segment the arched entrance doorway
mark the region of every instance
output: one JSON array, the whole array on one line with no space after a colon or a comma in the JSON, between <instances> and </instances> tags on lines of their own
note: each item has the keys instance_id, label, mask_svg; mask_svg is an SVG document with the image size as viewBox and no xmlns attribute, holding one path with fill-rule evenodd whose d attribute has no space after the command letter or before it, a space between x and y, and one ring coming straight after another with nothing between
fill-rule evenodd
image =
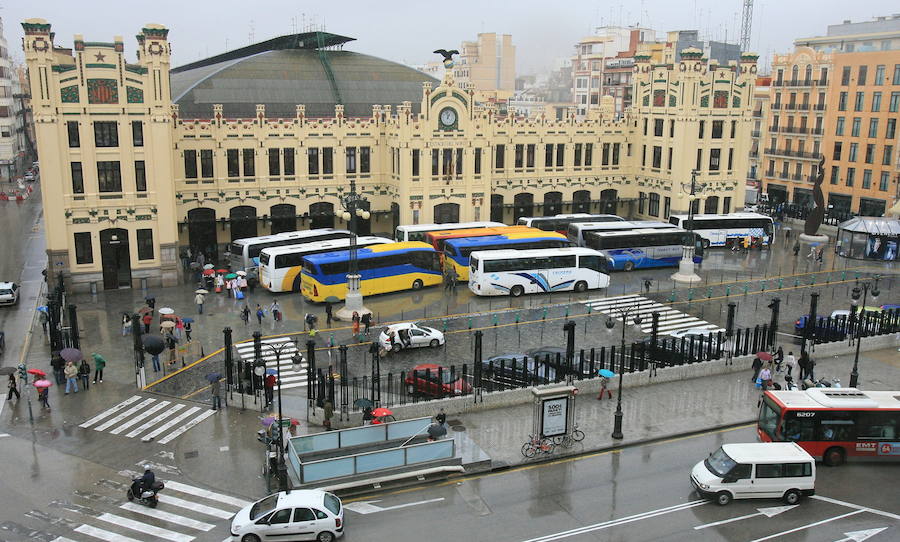
<instances>
[{"instance_id":1,"label":"arched entrance doorway","mask_svg":"<svg viewBox=\"0 0 900 542\"><path fill-rule=\"evenodd\" d=\"M107 290L131 287L131 275L128 230L116 228L103 230L100 232L101 256L103 275L104 289Z\"/></svg>"},{"instance_id":2,"label":"arched entrance doorway","mask_svg":"<svg viewBox=\"0 0 900 542\"><path fill-rule=\"evenodd\" d=\"M230 209L230 225L231 241L243 238L249 238L258 236L257 229L256 211L254 207L248 206L240 206Z\"/></svg>"},{"instance_id":3,"label":"arched entrance doorway","mask_svg":"<svg viewBox=\"0 0 900 542\"><path fill-rule=\"evenodd\" d=\"M600 195L600 214L616 214L617 208L617 189L604 189Z\"/></svg>"},{"instance_id":4,"label":"arched entrance doorway","mask_svg":"<svg viewBox=\"0 0 900 542\"><path fill-rule=\"evenodd\" d=\"M443 203L435 206L434 209L434 223L440 224L447 223L459 223L460 206L456 203Z\"/></svg>"},{"instance_id":5,"label":"arched entrance doorway","mask_svg":"<svg viewBox=\"0 0 900 542\"><path fill-rule=\"evenodd\" d=\"M704 213L709 214L714 214L718 212L718 206L719 200L718 196L708 196L705 202Z\"/></svg>"},{"instance_id":6,"label":"arched entrance doorway","mask_svg":"<svg viewBox=\"0 0 900 542\"><path fill-rule=\"evenodd\" d=\"M491 202L490 221L504 223L504 196L497 194L491 194Z\"/></svg>"},{"instance_id":7,"label":"arched entrance doorway","mask_svg":"<svg viewBox=\"0 0 900 542\"><path fill-rule=\"evenodd\" d=\"M278 233L296 231L296 207L291 204L279 204L271 207L270 211L271 223L271 233L274 234Z\"/></svg>"},{"instance_id":8,"label":"arched entrance doorway","mask_svg":"<svg viewBox=\"0 0 900 542\"><path fill-rule=\"evenodd\" d=\"M578 190L573 193L573 204L572 209L573 213L590 213L590 190Z\"/></svg>"},{"instance_id":9,"label":"arched entrance doorway","mask_svg":"<svg viewBox=\"0 0 900 542\"><path fill-rule=\"evenodd\" d=\"M533 195L530 193L519 193L514 196L514 210L513 223L516 223L520 217L530 217L534 215Z\"/></svg>"},{"instance_id":10,"label":"arched entrance doorway","mask_svg":"<svg viewBox=\"0 0 900 542\"><path fill-rule=\"evenodd\" d=\"M557 191L547 192L544 196L543 209L543 216L554 216L562 212L562 193Z\"/></svg>"},{"instance_id":11,"label":"arched entrance doorway","mask_svg":"<svg viewBox=\"0 0 900 542\"><path fill-rule=\"evenodd\" d=\"M331 202L318 202L310 205L310 209L309 213L311 220L310 229L329 228L333 228L335 223L334 206Z\"/></svg>"},{"instance_id":12,"label":"arched entrance doorway","mask_svg":"<svg viewBox=\"0 0 900 542\"><path fill-rule=\"evenodd\" d=\"M189 245L194 258L200 253L204 253L205 260L209 262L213 262L217 261L217 244L216 221L216 214L214 210L209 208L196 208L187 212Z\"/></svg>"}]
</instances>

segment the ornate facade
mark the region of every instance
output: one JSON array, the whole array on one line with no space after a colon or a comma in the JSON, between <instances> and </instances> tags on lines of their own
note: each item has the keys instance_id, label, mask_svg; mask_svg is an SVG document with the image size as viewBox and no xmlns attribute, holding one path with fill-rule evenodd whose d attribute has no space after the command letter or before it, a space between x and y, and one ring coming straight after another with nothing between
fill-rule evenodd
<instances>
[{"instance_id":1,"label":"ornate facade","mask_svg":"<svg viewBox=\"0 0 900 542\"><path fill-rule=\"evenodd\" d=\"M652 66L649 56L635 57L633 107L618 121L611 100L582 122L571 111L564 120L499 116L494 108L477 104L470 85L458 85L448 73L439 84L424 83L419 113L408 100L396 107L373 104L370 117L347 117L341 104L330 118L307 117L302 103L292 118L268 118L264 105L257 105L255 118L226 118L216 105L209 118L181 118L168 86L169 48L164 27L149 24L138 37L138 64L126 64L120 38L109 44L76 40L74 54L52 47L49 23L39 20L26 21L25 51L34 95L35 117L44 183L48 253L53 270L64 272L78 288L136 286L141 278L166 285L177 281L177 249L188 245L214 258L226 243L237 238L312 227L341 226L339 202L353 180L369 201L373 217L361 225L360 231L391 232L397 224L496 220L511 223L520 216L551 215L566 212L607 212L665 220L670 213L686 212L689 199L683 187L695 168L706 189L694 207L713 213L742 208L748 163L756 55L749 55L727 66L709 66L699 50L685 50L679 64ZM109 146L113 125L117 128L117 146ZM73 131L81 146L71 146Z\"/></svg>"}]
</instances>

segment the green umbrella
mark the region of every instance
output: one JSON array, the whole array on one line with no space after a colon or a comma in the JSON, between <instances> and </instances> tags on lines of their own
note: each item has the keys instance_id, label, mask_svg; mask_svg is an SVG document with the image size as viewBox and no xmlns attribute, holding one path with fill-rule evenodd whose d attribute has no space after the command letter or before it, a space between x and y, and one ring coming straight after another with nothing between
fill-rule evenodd
<instances>
[{"instance_id":1,"label":"green umbrella","mask_svg":"<svg viewBox=\"0 0 900 542\"><path fill-rule=\"evenodd\" d=\"M226 275L225 274L224 278L229 280L234 279L238 276L234 273L230 273Z\"/></svg>"}]
</instances>

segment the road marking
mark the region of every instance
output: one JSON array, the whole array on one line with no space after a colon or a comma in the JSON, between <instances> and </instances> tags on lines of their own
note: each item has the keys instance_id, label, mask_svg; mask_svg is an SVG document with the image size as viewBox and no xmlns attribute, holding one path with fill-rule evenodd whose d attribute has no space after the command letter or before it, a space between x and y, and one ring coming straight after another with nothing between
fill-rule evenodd
<instances>
[{"instance_id":1,"label":"road marking","mask_svg":"<svg viewBox=\"0 0 900 542\"><path fill-rule=\"evenodd\" d=\"M160 494L158 498L161 503L166 503L197 512L222 519L228 519L235 515L235 513L208 506L166 495Z\"/></svg>"},{"instance_id":2,"label":"road marking","mask_svg":"<svg viewBox=\"0 0 900 542\"><path fill-rule=\"evenodd\" d=\"M138 521L108 513L102 513L97 519L146 534L172 541L173 542L191 542L195 537L187 535Z\"/></svg>"},{"instance_id":3,"label":"road marking","mask_svg":"<svg viewBox=\"0 0 900 542\"><path fill-rule=\"evenodd\" d=\"M166 444L203 421L210 416L216 413L216 410L209 409L193 419L158 441L161 444Z\"/></svg>"},{"instance_id":4,"label":"road marking","mask_svg":"<svg viewBox=\"0 0 900 542\"><path fill-rule=\"evenodd\" d=\"M121 424L118 427L108 432L115 435L132 426L169 405L171 401L161 401L147 410L127 421Z\"/></svg>"},{"instance_id":5,"label":"road marking","mask_svg":"<svg viewBox=\"0 0 900 542\"><path fill-rule=\"evenodd\" d=\"M353 511L364 515L398 509L424 504L443 501L445 498L436 498L427 500L384 507L377 506L371 503L380 502L379 500L359 501L345 505L345 509Z\"/></svg>"},{"instance_id":6,"label":"road marking","mask_svg":"<svg viewBox=\"0 0 900 542\"><path fill-rule=\"evenodd\" d=\"M173 481L165 481L166 487L180 492L197 496L235 506L241 508L251 504L251 502L237 498L188 485Z\"/></svg>"},{"instance_id":7,"label":"road marking","mask_svg":"<svg viewBox=\"0 0 900 542\"><path fill-rule=\"evenodd\" d=\"M856 509L891 518L896 520L900 520L900 515L895 514L847 502L819 495L815 495L810 497L810 498L843 506Z\"/></svg>"},{"instance_id":8,"label":"road marking","mask_svg":"<svg viewBox=\"0 0 900 542\"><path fill-rule=\"evenodd\" d=\"M136 504L131 502L128 502L121 505L120 508L133 512L173 523L198 530L207 531L212 529L216 526L214 525L157 509L150 509L145 506Z\"/></svg>"},{"instance_id":9,"label":"road marking","mask_svg":"<svg viewBox=\"0 0 900 542\"><path fill-rule=\"evenodd\" d=\"M795 532L803 530L830 522L858 514L862 513L866 510L859 509L852 512L813 523L771 535L751 541L752 542L760 542L778 537Z\"/></svg>"},{"instance_id":10,"label":"road marking","mask_svg":"<svg viewBox=\"0 0 900 542\"><path fill-rule=\"evenodd\" d=\"M180 422L194 414L200 410L200 407L192 407L190 408L173 419L167 422L141 438L142 442L147 442L166 431Z\"/></svg>"},{"instance_id":11,"label":"road marking","mask_svg":"<svg viewBox=\"0 0 900 542\"><path fill-rule=\"evenodd\" d=\"M80 428L87 428L108 416L116 412L141 399L141 396L134 396L102 412L94 417L79 425Z\"/></svg>"},{"instance_id":12,"label":"road marking","mask_svg":"<svg viewBox=\"0 0 900 542\"><path fill-rule=\"evenodd\" d=\"M109 542L141 542L141 541L116 533L114 533L88 525L82 525L74 529L74 531Z\"/></svg>"},{"instance_id":13,"label":"road marking","mask_svg":"<svg viewBox=\"0 0 900 542\"><path fill-rule=\"evenodd\" d=\"M710 501L702 500L698 500L642 513L583 527L526 540L525 542L548 542L609 528L637 521L671 513L707 504Z\"/></svg>"},{"instance_id":14,"label":"road marking","mask_svg":"<svg viewBox=\"0 0 900 542\"><path fill-rule=\"evenodd\" d=\"M644 317L640 328L645 332L649 332L652 328L652 316L654 312L659 313L658 333L663 334L668 334L672 332L685 329L702 328L706 334L724 330L717 325L712 324L699 318L673 308L669 305L663 304L638 295L626 295L618 297L587 301L583 303L592 309L621 321L620 309L627 309L631 311L630 315Z\"/></svg>"},{"instance_id":15,"label":"road marking","mask_svg":"<svg viewBox=\"0 0 900 542\"><path fill-rule=\"evenodd\" d=\"M51 542L76 542L68 538L60 536L57 536L59 537L53 539Z\"/></svg>"},{"instance_id":16,"label":"road marking","mask_svg":"<svg viewBox=\"0 0 900 542\"><path fill-rule=\"evenodd\" d=\"M770 518L797 507L799 505L791 505L785 506L763 508L759 508L757 513L750 514L738 517L706 524L694 527L695 530L698 530L729 523L742 520L760 516L765 516Z\"/></svg>"},{"instance_id":17,"label":"road marking","mask_svg":"<svg viewBox=\"0 0 900 542\"><path fill-rule=\"evenodd\" d=\"M172 407L161 414L153 418L125 435L128 438L133 438L147 429L185 407L187 405L176 403Z\"/></svg>"},{"instance_id":18,"label":"road marking","mask_svg":"<svg viewBox=\"0 0 900 542\"><path fill-rule=\"evenodd\" d=\"M845 532L846 537L835 542L862 542L874 536L887 529L887 527L878 528L858 531Z\"/></svg>"},{"instance_id":19,"label":"road marking","mask_svg":"<svg viewBox=\"0 0 900 542\"><path fill-rule=\"evenodd\" d=\"M1 435L0 433L0 438L3 438L11 436L9 435L11 434L3 433Z\"/></svg>"},{"instance_id":20,"label":"road marking","mask_svg":"<svg viewBox=\"0 0 900 542\"><path fill-rule=\"evenodd\" d=\"M121 413L102 424L94 427L94 430L99 431L103 431L122 421L123 420L134 413L156 401L154 398L148 398L127 410Z\"/></svg>"}]
</instances>

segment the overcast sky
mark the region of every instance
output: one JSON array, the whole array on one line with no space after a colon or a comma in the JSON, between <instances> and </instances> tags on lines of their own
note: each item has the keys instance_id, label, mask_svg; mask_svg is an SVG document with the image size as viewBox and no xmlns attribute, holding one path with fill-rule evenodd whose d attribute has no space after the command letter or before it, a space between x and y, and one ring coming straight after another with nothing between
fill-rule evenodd
<instances>
[{"instance_id":1,"label":"overcast sky","mask_svg":"<svg viewBox=\"0 0 900 542\"><path fill-rule=\"evenodd\" d=\"M462 40L475 40L479 32L510 33L517 48L517 74L547 71L556 58L571 56L574 43L600 25L640 25L658 30L697 29L714 39L736 42L740 31L742 0L605 0L455 0L451 2L334 0L329 1L271 0L157 0L153 1L47 0L6 0L0 13L12 56L23 61L21 20L32 17L46 18L53 26L58 46L71 47L74 33L83 34L87 41L111 41L115 34L125 37L127 59L134 61L135 35L146 22L158 22L169 28L176 66L249 44L251 31L257 41L301 30L304 24L324 25L328 31L357 39L344 48L405 63L417 64L439 58L430 52L437 48L457 48ZM794 38L825 34L827 25L850 19L855 22L900 11L898 0L755 0L751 46L764 57L790 50Z\"/></svg>"}]
</instances>

